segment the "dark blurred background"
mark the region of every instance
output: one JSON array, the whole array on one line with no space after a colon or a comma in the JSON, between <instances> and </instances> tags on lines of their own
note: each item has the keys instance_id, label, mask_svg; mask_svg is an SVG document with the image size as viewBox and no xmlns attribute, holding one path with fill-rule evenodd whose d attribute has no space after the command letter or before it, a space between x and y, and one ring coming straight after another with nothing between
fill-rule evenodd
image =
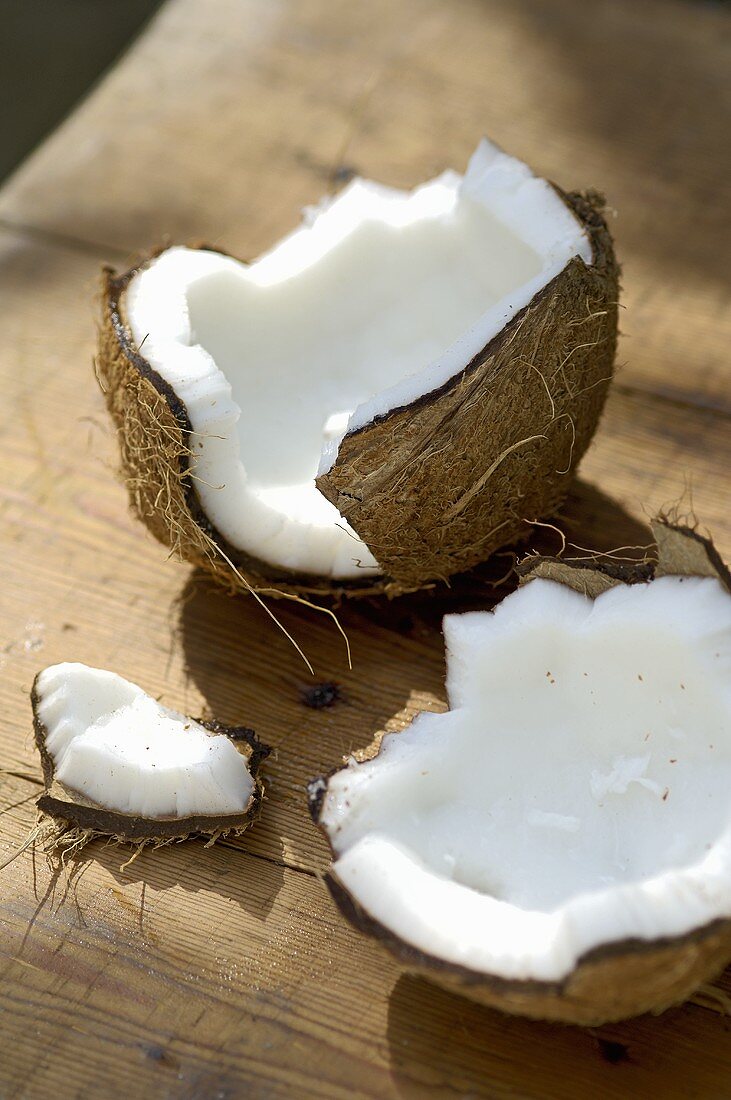
<instances>
[{"instance_id":1,"label":"dark blurred background","mask_svg":"<svg viewBox=\"0 0 731 1100\"><path fill-rule=\"evenodd\" d=\"M0 0L0 101L2 116L0 127L0 182L6 177L49 131L54 129L72 107L127 46L161 5L163 0Z\"/></svg>"}]
</instances>

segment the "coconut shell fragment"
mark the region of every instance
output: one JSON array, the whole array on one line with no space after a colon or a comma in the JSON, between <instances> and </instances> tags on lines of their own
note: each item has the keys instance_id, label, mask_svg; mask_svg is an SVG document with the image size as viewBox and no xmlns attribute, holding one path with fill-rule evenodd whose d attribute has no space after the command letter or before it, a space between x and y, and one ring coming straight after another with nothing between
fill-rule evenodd
<instances>
[{"instance_id":1,"label":"coconut shell fragment","mask_svg":"<svg viewBox=\"0 0 731 1100\"><path fill-rule=\"evenodd\" d=\"M384 751L384 734L379 732L370 748L350 757L342 767L311 782L308 789L311 817L324 833L332 849L334 864L326 878L327 887L342 914L354 928L376 940L398 959L406 971L425 977L450 990L492 1007L511 1013L537 1018L591 1026L648 1012L657 1013L688 998L703 984L717 975L731 960L731 902L719 860L726 858L723 853L731 850L731 842L725 832L718 838L719 856L714 856L715 846L701 841L713 841L713 835L699 837L697 864L690 863L692 878L680 880L662 896L673 900L673 888L680 894L685 890L702 900L697 910L691 906L677 932L667 931L654 935L649 931L655 918L650 908L641 924L643 934L615 935L604 933L597 941L590 930L588 938L592 946L578 952L570 967L556 978L506 977L495 970L479 969L423 949L404 933L396 933L394 927L375 915L362 900L360 876L369 874L368 858L361 847L360 862L347 864L347 856L368 841L369 834L360 823L372 816L373 822L380 819L376 815L378 795L362 795L363 791L382 790L376 786L377 773L371 767ZM704 601L699 623L706 622L710 609L722 603L725 609L707 627L710 648L703 659L709 658L708 667L717 659L722 663L729 656L728 637L723 642L717 623L725 621L728 635L727 593L731 593L731 577L711 541L689 527L674 524L660 517L651 524L656 546L645 559L634 564L614 561L606 557L575 561L535 557L523 562L519 569L521 586L530 587L537 580L567 588L591 600L602 599L613 589L640 586L645 591L666 591L668 583L687 600L700 599ZM663 790L652 782L634 757L632 763L641 786L634 787L648 811L654 805L657 822L664 820L665 807L673 805L674 792L667 803L668 789ZM397 748L403 733L399 732L389 737L391 755L380 775L388 777L388 785L383 787L387 797L394 798L396 769L405 767L406 749ZM672 771L672 766L682 767L675 758L683 753L684 734L670 729L671 760L665 760L665 742L651 742L663 758L661 763ZM424 768L440 769L435 761L436 725L422 726L422 742L432 755L425 758ZM464 705L464 665L460 664L456 675L463 679L450 681L449 691L452 710ZM709 751L709 763L720 768L727 757L713 757L714 744L706 745L702 730L693 730L702 748ZM597 902L587 893L584 909L570 909L572 913L593 912L601 925L603 920ZM569 669L578 682L589 673L580 670L595 667L582 663L586 657L583 653ZM552 819L551 826L572 829L571 822L556 813L541 816ZM516 917L532 920L531 905L515 904ZM620 792L627 789L627 772L625 777L609 789ZM656 884L651 890L632 895L635 899L653 897L653 891L661 889ZM387 864L377 864L373 881L378 882ZM641 693L643 676L632 671L631 676L638 683L635 690ZM417 775L427 776L427 770L419 771L418 757L410 758ZM559 657L546 654L546 663L554 670ZM535 917L551 917L553 911L550 904ZM485 943L489 945L493 940L487 923L484 927ZM640 752L644 751L652 735L649 731L641 741ZM512 788L504 793L514 798L520 786L516 780ZM398 728L409 732L413 723L405 719ZM689 681L675 685L682 698ZM701 587L682 584L686 578L697 580ZM407 745L419 744L415 729ZM405 812L408 818L415 810L410 802ZM470 624L463 626L463 637L469 637ZM721 587L707 586L708 579L718 581ZM447 786L455 780L446 775L441 779ZM566 604L568 615L576 605L569 600ZM550 685L554 678L549 669L545 683ZM407 909L399 909L399 919L404 921ZM359 779L359 767L371 768ZM389 809L391 816L384 820L392 821L396 802ZM453 618L475 620L475 616L453 616ZM670 863L668 873L673 875L676 864ZM722 737L719 730L709 741ZM672 818L668 818L668 829L673 830ZM338 873L338 866L346 866L346 871ZM641 875L638 881L640 888L645 880ZM622 606L615 599L612 608ZM632 706L629 696L624 706ZM460 693L456 703L453 691ZM500 911L491 909L497 919ZM708 872L700 870L706 866L707 856ZM563 834L570 840L571 831ZM645 903L636 900L628 905ZM387 889L398 889L392 883ZM415 933L416 941L423 932ZM719 820L726 820L721 812ZM569 894L569 905L574 895ZM596 774L592 772L592 785ZM724 788L721 780L721 796Z\"/></svg>"},{"instance_id":2,"label":"coconut shell fragment","mask_svg":"<svg viewBox=\"0 0 731 1100\"><path fill-rule=\"evenodd\" d=\"M667 576L715 577L727 590L731 591L731 575L711 540L692 527L673 523L664 517L656 517L650 525L655 544L654 550L643 560L622 562L600 554L586 558L531 556L524 558L517 570L520 584L524 584L537 577L556 581L592 598L617 585L644 583L656 577Z\"/></svg>"},{"instance_id":3,"label":"coconut shell fragment","mask_svg":"<svg viewBox=\"0 0 731 1100\"><path fill-rule=\"evenodd\" d=\"M49 731L42 718L42 695L39 685L43 672L36 676L31 694L36 745L41 759L45 789L36 802L40 813L54 820L58 828L56 833L67 847L69 834L74 847L98 836L108 836L121 843L158 845L196 835L208 836L213 839L223 836L239 835L251 826L260 814L264 793L264 786L259 774L261 765L272 750L258 740L253 730L246 727L228 727L214 720L188 719L191 724L207 732L214 738L225 737L245 762L244 772L251 778L250 793L243 807L240 811L215 813L197 812L181 815L128 813L104 804L58 778L57 762L48 744Z\"/></svg>"}]
</instances>

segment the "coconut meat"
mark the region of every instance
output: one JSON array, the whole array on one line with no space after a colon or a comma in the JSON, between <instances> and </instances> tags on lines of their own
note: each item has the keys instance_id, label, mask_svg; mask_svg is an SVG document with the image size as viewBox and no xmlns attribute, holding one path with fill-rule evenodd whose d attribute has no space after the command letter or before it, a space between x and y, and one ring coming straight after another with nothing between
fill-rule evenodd
<instances>
[{"instance_id":1,"label":"coconut meat","mask_svg":"<svg viewBox=\"0 0 731 1100\"><path fill-rule=\"evenodd\" d=\"M255 786L245 758L226 735L214 734L190 718L164 707L134 684L113 673L74 663L61 663L45 669L36 682L36 715L45 730L45 747L54 764L54 780L108 810L151 818L184 818L192 816L240 814L247 810Z\"/></svg>"},{"instance_id":2,"label":"coconut meat","mask_svg":"<svg viewBox=\"0 0 731 1100\"><path fill-rule=\"evenodd\" d=\"M593 251L584 229L549 184L486 141L480 144L464 177L450 171L409 193L359 179L306 215L302 226L249 266L216 252L175 247L164 251L134 276L124 296L124 312L137 347L185 406L192 429L192 476L203 511L232 546L266 563L292 571L352 580L380 572L375 557L315 486L315 477L332 466L344 434L436 390L461 370L576 255L589 265Z\"/></svg>"},{"instance_id":3,"label":"coconut meat","mask_svg":"<svg viewBox=\"0 0 731 1100\"><path fill-rule=\"evenodd\" d=\"M433 957L509 979L561 980L586 952L605 943L680 935L731 913L731 596L715 578L665 576L648 583L613 587L594 601L556 582L535 578L498 605L494 612L447 616L443 625L447 648L449 713L419 715L404 732L385 736L379 755L366 763L352 763L329 779L319 817L335 849L334 875L366 912L397 937Z\"/></svg>"}]
</instances>

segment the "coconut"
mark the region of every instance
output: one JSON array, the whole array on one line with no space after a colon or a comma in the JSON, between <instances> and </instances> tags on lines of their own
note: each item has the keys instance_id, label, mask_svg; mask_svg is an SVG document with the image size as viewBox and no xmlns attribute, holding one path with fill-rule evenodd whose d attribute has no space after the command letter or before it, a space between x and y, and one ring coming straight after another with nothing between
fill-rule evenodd
<instances>
[{"instance_id":1,"label":"coconut","mask_svg":"<svg viewBox=\"0 0 731 1100\"><path fill-rule=\"evenodd\" d=\"M196 834L215 837L243 832L259 814L263 793L258 767L269 752L249 728L224 726L217 722L194 719L163 706L136 685L111 672L76 663L60 663L46 668L37 675L32 691L35 737L43 767L45 790L37 802L39 810L59 826L58 834L75 844L101 834L125 842L158 844Z\"/></svg>"},{"instance_id":2,"label":"coconut","mask_svg":"<svg viewBox=\"0 0 731 1100\"><path fill-rule=\"evenodd\" d=\"M122 275L105 270L97 373L120 438L123 471L135 510L158 538L232 588L275 588L284 593L397 594L470 567L528 532L527 522L555 512L596 426L611 376L616 342L618 271L597 194L565 194L486 141L477 148L464 177L450 171L408 193L356 178L336 197L307 212L303 225L249 266L211 248L171 247L152 255Z\"/></svg>"},{"instance_id":3,"label":"coconut","mask_svg":"<svg viewBox=\"0 0 731 1100\"><path fill-rule=\"evenodd\" d=\"M419 714L404 731L382 735L362 757L309 785L311 812L331 843L334 859L327 881L333 896L354 926L380 939L410 970L486 1004L528 1016L593 1025L663 1008L683 1000L731 959L731 582L711 544L691 531L657 523L658 559L636 568L537 559L527 565L520 587L492 610L445 617L449 712Z\"/></svg>"}]
</instances>

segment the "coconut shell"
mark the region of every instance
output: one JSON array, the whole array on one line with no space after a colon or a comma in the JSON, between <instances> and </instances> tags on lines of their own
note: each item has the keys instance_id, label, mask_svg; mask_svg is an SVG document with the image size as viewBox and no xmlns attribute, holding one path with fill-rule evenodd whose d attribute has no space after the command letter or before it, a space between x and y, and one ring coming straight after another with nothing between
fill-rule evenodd
<instances>
[{"instance_id":1,"label":"coconut shell","mask_svg":"<svg viewBox=\"0 0 731 1100\"><path fill-rule=\"evenodd\" d=\"M405 970L429 979L446 988L484 1004L512 1014L568 1023L595 1026L648 1012L658 1013L684 1000L731 962L731 920L723 917L678 936L651 940L629 939L601 944L581 957L566 978L556 982L508 980L460 966L419 951L371 916L350 894L332 871L324 877L327 886L342 915L359 931L375 938L401 962ZM592 598L619 584L641 583L663 575L714 576L731 592L731 576L711 542L693 529L656 519L651 526L657 543L654 559L629 566L606 559L573 562L536 556L519 566L521 584L540 577L562 583ZM310 815L331 843L320 817L330 778L340 768L308 784ZM384 734L379 732L370 746L357 755L359 759L372 759L380 750Z\"/></svg>"},{"instance_id":2,"label":"coconut shell","mask_svg":"<svg viewBox=\"0 0 731 1100\"><path fill-rule=\"evenodd\" d=\"M334 466L316 483L372 551L388 575L409 587L469 569L499 548L525 539L531 522L554 514L567 495L573 472L592 438L602 411L613 370L617 336L618 269L597 196L561 195L591 236L594 258L592 267L576 257L446 386L349 434L343 440Z\"/></svg>"},{"instance_id":3,"label":"coconut shell","mask_svg":"<svg viewBox=\"0 0 731 1100\"><path fill-rule=\"evenodd\" d=\"M118 277L109 267L103 272L102 311L96 372L120 440L122 472L134 511L160 541L233 591L248 589L308 596L398 595L473 566L498 548L526 538L530 522L554 513L567 494L572 474L598 423L612 372L617 330L618 269L597 196L562 196L591 235L595 262L591 268L576 258L515 317L467 367L440 389L345 436L333 468L317 480L318 487L359 533L383 567L385 576L349 582L282 570L243 553L225 540L202 511L190 468L190 423L185 406L135 346L124 313L124 291L144 262Z\"/></svg>"},{"instance_id":4,"label":"coconut shell","mask_svg":"<svg viewBox=\"0 0 731 1100\"><path fill-rule=\"evenodd\" d=\"M46 729L38 716L37 676L31 694L33 712L35 741L40 755L45 785L44 793L37 800L38 809L58 823L91 835L113 836L118 842L145 843L158 843L171 840L181 840L193 834L214 836L237 835L246 830L258 817L264 795L264 787L258 775L260 765L272 750L257 740L253 731L245 727L227 727L215 721L195 720L211 733L226 735L246 760L248 769L254 781L254 788L247 808L240 814L190 816L185 818L165 817L152 819L108 809L58 781L55 777L54 761L46 746Z\"/></svg>"}]
</instances>

